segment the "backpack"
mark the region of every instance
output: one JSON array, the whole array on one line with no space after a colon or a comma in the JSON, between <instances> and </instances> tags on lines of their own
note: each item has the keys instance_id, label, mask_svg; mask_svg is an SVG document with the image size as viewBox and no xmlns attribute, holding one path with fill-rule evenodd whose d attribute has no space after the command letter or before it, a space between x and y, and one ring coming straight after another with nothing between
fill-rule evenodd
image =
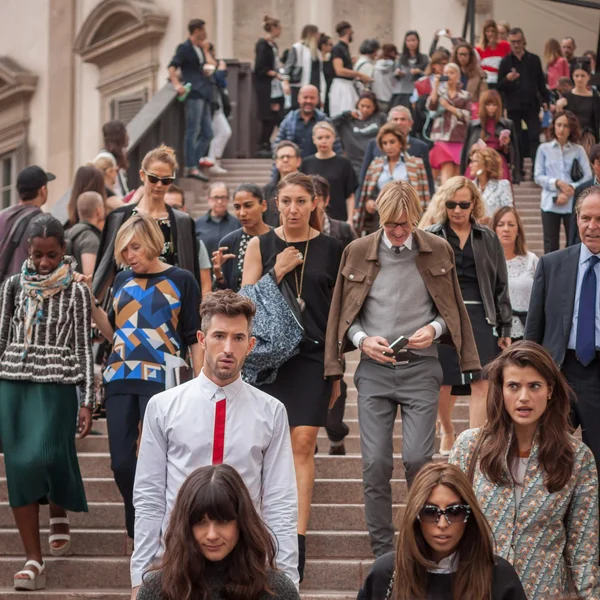
<instances>
[{"instance_id":1,"label":"backpack","mask_svg":"<svg viewBox=\"0 0 600 600\"><path fill-rule=\"evenodd\" d=\"M75 242L79 236L83 233L89 229L87 228L81 228L76 234L71 237L67 234L65 238L65 243L66 247L65 254L70 256L74 256Z\"/></svg>"},{"instance_id":2,"label":"backpack","mask_svg":"<svg viewBox=\"0 0 600 600\"><path fill-rule=\"evenodd\" d=\"M25 234L27 227L32 219L39 215L38 211L31 214L29 213L16 219L11 228L7 237L0 244L0 281L4 281L10 264L16 251L19 247Z\"/></svg>"}]
</instances>

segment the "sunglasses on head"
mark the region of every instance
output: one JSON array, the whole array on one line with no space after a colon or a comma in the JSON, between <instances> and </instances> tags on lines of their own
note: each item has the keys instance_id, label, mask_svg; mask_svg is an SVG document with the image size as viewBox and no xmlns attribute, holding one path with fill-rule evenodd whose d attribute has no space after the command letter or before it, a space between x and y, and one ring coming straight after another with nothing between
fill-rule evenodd
<instances>
[{"instance_id":1,"label":"sunglasses on head","mask_svg":"<svg viewBox=\"0 0 600 600\"><path fill-rule=\"evenodd\" d=\"M155 184L160 181L163 185L167 186L171 184L175 181L175 176L166 177L162 177L162 178L152 174L150 174L144 170L145 175L150 183Z\"/></svg>"},{"instance_id":2,"label":"sunglasses on head","mask_svg":"<svg viewBox=\"0 0 600 600\"><path fill-rule=\"evenodd\" d=\"M451 201L447 201L446 200L445 205L446 208L451 210L456 209L457 206L461 208L463 210L468 210L471 206L471 202L464 201L462 202Z\"/></svg>"},{"instance_id":3,"label":"sunglasses on head","mask_svg":"<svg viewBox=\"0 0 600 600\"><path fill-rule=\"evenodd\" d=\"M443 510L433 505L425 505L418 514L417 518L420 522L430 524L437 524L442 516L444 516L448 525L456 523L466 523L471 513L471 509L469 505L463 504L455 504L447 507Z\"/></svg>"}]
</instances>

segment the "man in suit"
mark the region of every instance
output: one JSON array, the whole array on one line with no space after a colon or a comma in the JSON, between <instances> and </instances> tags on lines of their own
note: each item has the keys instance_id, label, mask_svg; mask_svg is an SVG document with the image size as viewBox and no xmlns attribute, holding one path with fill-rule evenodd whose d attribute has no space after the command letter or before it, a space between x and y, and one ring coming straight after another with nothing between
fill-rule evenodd
<instances>
[{"instance_id":1,"label":"man in suit","mask_svg":"<svg viewBox=\"0 0 600 600\"><path fill-rule=\"evenodd\" d=\"M584 191L593 186L599 184L600 180L600 144L596 144L591 148L589 156L590 163L594 174L593 177L582 182L575 188L575 196L573 204L571 224L567 243L568 247L577 244L581 242L579 235L577 218L576 217L576 211L577 201Z\"/></svg>"},{"instance_id":2,"label":"man in suit","mask_svg":"<svg viewBox=\"0 0 600 600\"><path fill-rule=\"evenodd\" d=\"M412 115L409 109L403 106L395 106L388 112L388 122L392 122L398 125L405 136L406 134L408 145L407 150L408 154L422 159L426 170L430 194L432 197L435 191L433 175L429 160L429 147L425 142L410 135L413 125L413 120ZM373 159L384 154L378 147L375 138L368 144L363 161L359 178L359 195L369 166Z\"/></svg>"},{"instance_id":3,"label":"man in suit","mask_svg":"<svg viewBox=\"0 0 600 600\"><path fill-rule=\"evenodd\" d=\"M191 177L205 181L209 179L198 169L201 159L205 160L204 166L212 166L206 162L210 143L213 136L211 102L213 89L210 76L218 64L209 50L210 44L208 40L204 21L200 19L192 19L188 25L189 38L179 46L168 68L169 77L179 96L183 96L188 92L183 85L189 84L191 88L185 100L185 135L184 144L185 166L184 176Z\"/></svg>"},{"instance_id":4,"label":"man in suit","mask_svg":"<svg viewBox=\"0 0 600 600\"><path fill-rule=\"evenodd\" d=\"M600 466L600 286L597 282L600 278L600 186L594 185L586 190L580 197L577 206L577 221L581 243L547 254L540 259L535 276L526 325L525 338L543 345L551 354L577 396L577 401L572 403L571 415L572 423L575 428L581 425L583 442L593 451L596 461Z\"/></svg>"}]
</instances>

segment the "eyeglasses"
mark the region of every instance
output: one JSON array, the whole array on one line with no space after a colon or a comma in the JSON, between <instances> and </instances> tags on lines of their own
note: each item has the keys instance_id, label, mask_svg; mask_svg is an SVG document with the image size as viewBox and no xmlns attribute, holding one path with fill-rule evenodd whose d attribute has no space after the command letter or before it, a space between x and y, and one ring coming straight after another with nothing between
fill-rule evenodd
<instances>
[{"instance_id":1,"label":"eyeglasses","mask_svg":"<svg viewBox=\"0 0 600 600\"><path fill-rule=\"evenodd\" d=\"M150 183L155 184L160 181L163 185L167 186L171 184L175 181L175 176L165 177L159 177L155 175L149 173L144 170L143 171L147 177L147 178Z\"/></svg>"},{"instance_id":2,"label":"eyeglasses","mask_svg":"<svg viewBox=\"0 0 600 600\"><path fill-rule=\"evenodd\" d=\"M455 504L447 507L443 510L433 505L425 505L421 510L417 516L417 518L420 522L430 524L437 524L442 516L444 516L449 526L456 523L466 523L471 513L471 506L464 504Z\"/></svg>"},{"instance_id":3,"label":"eyeglasses","mask_svg":"<svg viewBox=\"0 0 600 600\"><path fill-rule=\"evenodd\" d=\"M383 227L389 229L394 229L398 227L400 227L404 229L409 229L411 224L407 223L387 222L383 224Z\"/></svg>"},{"instance_id":4,"label":"eyeglasses","mask_svg":"<svg viewBox=\"0 0 600 600\"><path fill-rule=\"evenodd\" d=\"M448 209L453 210L459 207L463 210L467 210L472 206L472 202L466 202L446 201L444 206Z\"/></svg>"},{"instance_id":5,"label":"eyeglasses","mask_svg":"<svg viewBox=\"0 0 600 600\"><path fill-rule=\"evenodd\" d=\"M276 160L291 160L295 158L296 157L295 153L294 155L289 154L291 155L280 155L276 156Z\"/></svg>"}]
</instances>

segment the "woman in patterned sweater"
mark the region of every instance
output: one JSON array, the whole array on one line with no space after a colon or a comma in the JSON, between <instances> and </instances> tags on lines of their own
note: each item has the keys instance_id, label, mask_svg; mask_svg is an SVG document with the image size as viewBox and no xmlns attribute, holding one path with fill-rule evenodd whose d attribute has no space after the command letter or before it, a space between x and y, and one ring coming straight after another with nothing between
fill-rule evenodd
<instances>
[{"instance_id":1,"label":"woman in patterned sweater","mask_svg":"<svg viewBox=\"0 0 600 600\"><path fill-rule=\"evenodd\" d=\"M487 399L487 422L482 428L466 431L456 441L449 460L469 474L478 500L492 528L496 542L496 552L515 566L529 600L544 600L569 595L573 586L578 598L592 600L600 597L598 578L598 475L592 451L569 433L569 389L565 379L545 349L532 342L516 342L488 366L489 388Z\"/></svg>"},{"instance_id":2,"label":"woman in patterned sweater","mask_svg":"<svg viewBox=\"0 0 600 600\"><path fill-rule=\"evenodd\" d=\"M32 222L28 232L29 256L20 273L6 280L0 289L0 440L4 451L9 500L26 554L25 569L14 575L14 589L33 590L45 588L45 564L42 559L39 528L39 504L50 504L50 553L59 556L69 551L70 539L66 511L87 512L87 504L75 447L78 401L76 386L80 386L79 437L85 437L91 429L94 398L94 384L91 342L91 297L85 285L74 281L74 260L65 253L64 230L59 221L50 215L41 215Z\"/></svg>"}]
</instances>

